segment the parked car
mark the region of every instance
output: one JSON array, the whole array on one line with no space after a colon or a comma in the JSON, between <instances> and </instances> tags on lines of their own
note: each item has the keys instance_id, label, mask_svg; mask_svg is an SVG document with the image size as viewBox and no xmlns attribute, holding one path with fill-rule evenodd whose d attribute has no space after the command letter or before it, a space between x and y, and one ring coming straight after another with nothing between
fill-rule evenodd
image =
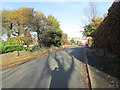
<instances>
[{"instance_id":1,"label":"parked car","mask_svg":"<svg viewBox=\"0 0 120 90\"><path fill-rule=\"evenodd\" d=\"M83 43L80 43L79 46L83 46Z\"/></svg>"}]
</instances>

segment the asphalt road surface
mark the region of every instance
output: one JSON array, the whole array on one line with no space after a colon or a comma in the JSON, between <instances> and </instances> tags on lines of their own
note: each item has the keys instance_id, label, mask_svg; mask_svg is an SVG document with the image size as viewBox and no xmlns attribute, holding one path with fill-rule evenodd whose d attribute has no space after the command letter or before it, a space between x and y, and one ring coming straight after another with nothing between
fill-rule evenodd
<instances>
[{"instance_id":1,"label":"asphalt road surface","mask_svg":"<svg viewBox=\"0 0 120 90\"><path fill-rule=\"evenodd\" d=\"M86 70L84 68L85 57L84 56L84 48L79 46L74 46L76 47L73 47L58 51L54 53L52 53L46 56L39 58L33 60L28 62L11 68L4 70L3 69L2 80L2 87L5 88L86 88L87 86L86 80L86 76L85 74Z\"/></svg>"}]
</instances>

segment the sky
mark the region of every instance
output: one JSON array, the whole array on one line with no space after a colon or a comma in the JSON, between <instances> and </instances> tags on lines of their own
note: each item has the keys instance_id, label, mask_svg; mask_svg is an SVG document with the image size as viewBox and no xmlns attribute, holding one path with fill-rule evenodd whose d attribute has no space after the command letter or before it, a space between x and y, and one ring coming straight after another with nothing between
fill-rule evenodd
<instances>
[{"instance_id":1,"label":"sky","mask_svg":"<svg viewBox=\"0 0 120 90\"><path fill-rule=\"evenodd\" d=\"M6 0L6 2L3 2L2 3L2 9L17 9L23 7L27 7L34 8L35 11L39 11L43 12L46 16L51 15L52 15L56 18L57 18L58 21L60 21L60 26L64 33L67 33L69 37L80 37L82 36L82 32L79 32L84 30L83 28L84 24L83 21L86 20L86 15L85 11L88 7L89 2L85 1L87 2L79 2L81 1L77 2L72 2L74 1L70 2L34 2L34 0L31 1L33 2L14 2L14 0L11 2L7 2L8 1ZM107 13L108 10L111 5L112 5L113 1L111 0L112 1L104 2L95 2L97 3L98 15L98 16L102 16L103 14Z\"/></svg>"}]
</instances>

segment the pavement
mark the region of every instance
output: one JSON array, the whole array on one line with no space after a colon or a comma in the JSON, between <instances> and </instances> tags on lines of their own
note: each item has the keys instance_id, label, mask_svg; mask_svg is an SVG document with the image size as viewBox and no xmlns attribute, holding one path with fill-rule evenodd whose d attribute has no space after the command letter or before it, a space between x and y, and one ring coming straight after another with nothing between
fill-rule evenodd
<instances>
[{"instance_id":1,"label":"pavement","mask_svg":"<svg viewBox=\"0 0 120 90\"><path fill-rule=\"evenodd\" d=\"M102 56L97 56L94 52L94 50L89 48L84 48L85 50L86 55L88 63L88 67L89 73L91 84L93 86L91 86L93 89L98 88L109 88L109 89L111 88L116 89L120 88L120 80L118 74L114 72L113 68L108 67L108 65L106 65L106 63L104 59L105 58L100 57Z\"/></svg>"},{"instance_id":2,"label":"pavement","mask_svg":"<svg viewBox=\"0 0 120 90\"><path fill-rule=\"evenodd\" d=\"M93 50L80 46L73 46L75 47L70 47L42 57L39 57L33 60L17 66L3 70L2 75L2 87L5 88L88 88L88 84L91 83L91 88L114 88L118 87L118 78L113 74L109 73L108 69L106 69L106 66L104 66L102 58L99 57L95 55ZM85 66L87 62L87 64L88 74L85 67ZM90 82L87 81L88 77L86 76L89 75L89 78Z\"/></svg>"}]
</instances>

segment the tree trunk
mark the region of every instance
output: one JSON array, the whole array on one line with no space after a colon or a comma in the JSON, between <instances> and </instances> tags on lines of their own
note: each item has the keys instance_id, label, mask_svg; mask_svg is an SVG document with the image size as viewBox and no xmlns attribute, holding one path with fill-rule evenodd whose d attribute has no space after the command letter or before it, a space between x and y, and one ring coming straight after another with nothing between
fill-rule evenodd
<instances>
[{"instance_id":1,"label":"tree trunk","mask_svg":"<svg viewBox=\"0 0 120 90\"><path fill-rule=\"evenodd\" d=\"M11 37L10 33L8 33L7 36L9 39Z\"/></svg>"},{"instance_id":2,"label":"tree trunk","mask_svg":"<svg viewBox=\"0 0 120 90\"><path fill-rule=\"evenodd\" d=\"M10 25L10 29L11 31L13 27L13 23L11 23Z\"/></svg>"},{"instance_id":3,"label":"tree trunk","mask_svg":"<svg viewBox=\"0 0 120 90\"><path fill-rule=\"evenodd\" d=\"M106 53L104 49L103 54L103 56L106 56Z\"/></svg>"},{"instance_id":4,"label":"tree trunk","mask_svg":"<svg viewBox=\"0 0 120 90\"><path fill-rule=\"evenodd\" d=\"M41 43L40 40L40 35L39 37L40 33L41 32L37 32L38 44L39 47Z\"/></svg>"}]
</instances>

